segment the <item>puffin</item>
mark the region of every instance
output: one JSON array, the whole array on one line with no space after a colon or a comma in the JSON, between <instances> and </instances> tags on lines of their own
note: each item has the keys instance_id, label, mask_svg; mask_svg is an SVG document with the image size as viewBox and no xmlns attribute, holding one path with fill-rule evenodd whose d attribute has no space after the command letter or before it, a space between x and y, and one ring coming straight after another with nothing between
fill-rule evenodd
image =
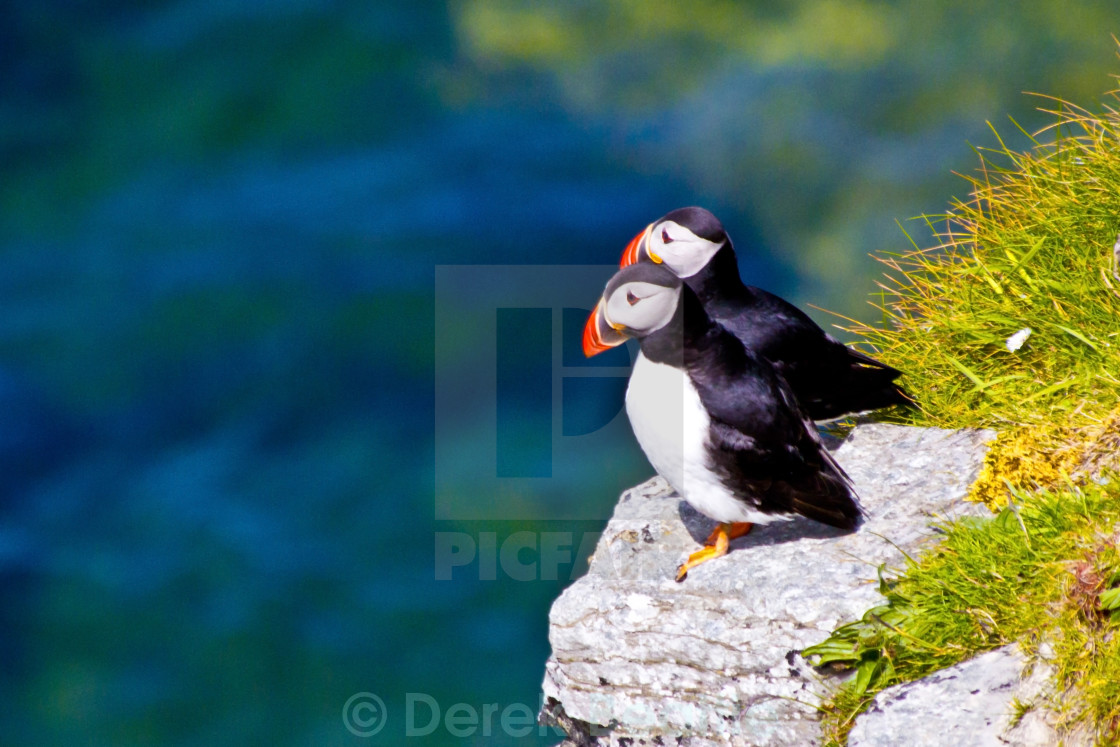
<instances>
[{"instance_id":1,"label":"puffin","mask_svg":"<svg viewBox=\"0 0 1120 747\"><path fill-rule=\"evenodd\" d=\"M823 447L812 422L802 410L795 395L776 368L710 317L695 292L661 264L640 263L620 269L609 282L584 327L582 345L588 358L635 337L641 346L628 382L624 405L636 439L652 466L694 509L718 522L703 546L678 567L676 581L683 581L692 568L727 553L730 540L748 533L752 526L799 515L840 529L855 530L864 516L849 477Z\"/></svg>"},{"instance_id":2,"label":"puffin","mask_svg":"<svg viewBox=\"0 0 1120 747\"><path fill-rule=\"evenodd\" d=\"M720 221L707 209L687 206L673 211L647 226L626 247L619 266L625 267L642 261L664 266L684 281L698 297L709 315L756 353L770 362L786 380L806 413L815 421L826 421L893 405L912 406L913 400L896 381L903 372L845 345L824 331L807 314L779 296L742 282L732 243Z\"/></svg>"}]
</instances>

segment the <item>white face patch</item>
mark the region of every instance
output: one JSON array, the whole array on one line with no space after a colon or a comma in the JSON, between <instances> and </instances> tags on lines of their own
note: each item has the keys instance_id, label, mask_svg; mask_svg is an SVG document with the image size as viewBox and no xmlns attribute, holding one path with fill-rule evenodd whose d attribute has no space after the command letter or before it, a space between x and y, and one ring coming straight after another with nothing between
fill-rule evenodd
<instances>
[{"instance_id":1,"label":"white face patch","mask_svg":"<svg viewBox=\"0 0 1120 747\"><path fill-rule=\"evenodd\" d=\"M679 289L645 282L635 281L618 286L607 300L604 314L607 322L613 326L620 325L641 334L649 333L664 326L671 320L676 309L679 297Z\"/></svg>"},{"instance_id":2,"label":"white face patch","mask_svg":"<svg viewBox=\"0 0 1120 747\"><path fill-rule=\"evenodd\" d=\"M690 277L700 271L726 242L712 242L697 236L687 228L672 221L663 221L652 226L647 246L647 252L656 257L681 278Z\"/></svg>"}]
</instances>

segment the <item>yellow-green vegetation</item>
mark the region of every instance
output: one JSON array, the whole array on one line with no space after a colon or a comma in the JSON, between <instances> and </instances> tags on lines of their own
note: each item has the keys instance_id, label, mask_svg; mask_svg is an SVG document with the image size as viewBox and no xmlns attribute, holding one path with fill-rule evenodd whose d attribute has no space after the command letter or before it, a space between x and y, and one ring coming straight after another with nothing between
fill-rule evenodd
<instances>
[{"instance_id":1,"label":"yellow-green vegetation","mask_svg":"<svg viewBox=\"0 0 1120 747\"><path fill-rule=\"evenodd\" d=\"M1120 744L1120 621L1112 618L1120 603L1120 308L1120 114L1114 92L1096 114L1061 101L1053 101L1054 126L1033 136L1030 151L980 150L980 169L968 179L972 193L941 216L926 219L934 246L881 256L888 269L879 298L883 324L855 327L881 359L906 371L906 385L921 407L892 416L905 423L946 427L989 427L999 431L971 497L1000 512L994 519L947 524L944 541L930 555L908 561L897 577L881 582L886 603L806 652L817 664L854 667L855 676L824 709L828 741L842 745L855 718L881 689L954 664L983 651L1018 641L1028 653L1037 653L1042 642L1053 652L1054 694L1044 703L1017 703L1020 713L1041 705L1058 713L1059 729L1089 729L1102 744Z\"/></svg>"},{"instance_id":2,"label":"yellow-green vegetation","mask_svg":"<svg viewBox=\"0 0 1120 747\"><path fill-rule=\"evenodd\" d=\"M1018 641L1030 652L1045 640L1053 650L1051 663L1056 673L1055 688L1059 697L1051 705L1061 712L1063 729L1087 723L1103 743L1114 742L1120 734L1120 626L1111 617L1120 604L1120 559L1116 532L1120 525L1120 483L1114 477L1109 484L1016 496L1023 503L1009 506L991 520L963 520L945 527L946 537L934 552L908 561L900 577L880 581L887 604L867 612L861 620L838 629L827 641L804 652L820 665L852 666L857 673L824 711L828 743L843 744L855 718L883 687L921 677L981 652ZM1045 705L1029 702L1024 708Z\"/></svg>"},{"instance_id":3,"label":"yellow-green vegetation","mask_svg":"<svg viewBox=\"0 0 1120 747\"><path fill-rule=\"evenodd\" d=\"M1108 438L1104 427L1116 428L1120 413L1120 273L1116 249L1120 224L1120 114L1112 106L1095 115L1058 101L1052 140L1021 154L1006 148L980 151L981 169L968 179L973 190L968 201L957 201L946 215L927 221L937 240L935 246L881 257L888 268L881 299L886 324L857 328L885 360L906 370L908 387L916 393L922 407L911 419L924 424L952 427L983 425L1007 430L992 458L1031 460L1031 455L1046 454L1053 466L1042 479L1053 485L1062 471L1075 471L1100 454L1066 454L1075 441L1087 446ZM1040 479L1029 470L1014 470L1015 482L1025 486Z\"/></svg>"},{"instance_id":4,"label":"yellow-green vegetation","mask_svg":"<svg viewBox=\"0 0 1120 747\"><path fill-rule=\"evenodd\" d=\"M1087 473L1106 465L1120 434L1120 242L1120 112L1108 105L1097 115L1057 101L1052 139L1023 154L1006 148L979 151L982 167L970 178L971 197L955 203L948 214L927 221L936 239L934 246L880 257L888 268L880 300L885 324L856 328L884 360L907 371L907 387L916 394L922 408L906 417L910 422L947 427L988 426L1004 431L992 450L974 495L995 508L1006 493L1005 480L1018 487L1057 485L1062 476Z\"/></svg>"}]
</instances>

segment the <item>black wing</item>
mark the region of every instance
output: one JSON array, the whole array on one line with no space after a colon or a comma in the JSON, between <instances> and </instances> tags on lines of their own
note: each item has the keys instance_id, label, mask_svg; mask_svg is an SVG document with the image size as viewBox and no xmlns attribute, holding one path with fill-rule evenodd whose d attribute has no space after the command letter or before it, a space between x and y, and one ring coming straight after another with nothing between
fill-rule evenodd
<instances>
[{"instance_id":1,"label":"black wing","mask_svg":"<svg viewBox=\"0 0 1120 747\"><path fill-rule=\"evenodd\" d=\"M807 415L815 421L893 405L912 405L913 401L896 381L902 372L844 344L829 335L805 313L780 297L758 288L745 287L742 293L710 303L708 313L756 353L772 363L787 381Z\"/></svg>"},{"instance_id":2,"label":"black wing","mask_svg":"<svg viewBox=\"0 0 1120 747\"><path fill-rule=\"evenodd\" d=\"M723 484L742 499L764 513L796 513L829 525L850 529L858 525L862 513L848 477L821 444L809 419L802 413L789 386L768 362L745 348L734 336L717 326L700 352L700 356L688 370L711 419L709 436L712 465Z\"/></svg>"}]
</instances>

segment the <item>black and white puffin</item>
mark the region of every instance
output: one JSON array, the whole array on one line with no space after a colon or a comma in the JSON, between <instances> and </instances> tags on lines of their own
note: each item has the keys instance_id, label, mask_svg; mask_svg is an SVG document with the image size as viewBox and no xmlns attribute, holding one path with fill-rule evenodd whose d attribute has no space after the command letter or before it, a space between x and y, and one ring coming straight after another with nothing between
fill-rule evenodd
<instances>
[{"instance_id":1,"label":"black and white puffin","mask_svg":"<svg viewBox=\"0 0 1120 747\"><path fill-rule=\"evenodd\" d=\"M677 569L679 582L697 565L726 553L729 540L749 532L751 525L799 515L836 527L854 530L863 516L849 479L820 442L811 421L802 413L791 390L774 368L709 317L695 294L672 273L657 264L643 263L620 269L611 279L584 328L583 347L588 358L632 338L639 338L641 349L631 373L625 400L627 413L638 442L653 467L694 509L720 522L702 547Z\"/></svg>"},{"instance_id":2,"label":"black and white puffin","mask_svg":"<svg viewBox=\"0 0 1120 747\"><path fill-rule=\"evenodd\" d=\"M664 265L689 285L712 318L737 336L747 347L772 363L788 382L809 418L819 421L893 405L913 405L913 400L895 381L901 372L841 343L826 332L798 307L760 288L742 284L733 246L720 221L710 212L700 207L686 207L671 212L648 226L632 240L622 255L621 267L644 261Z\"/></svg>"}]
</instances>

